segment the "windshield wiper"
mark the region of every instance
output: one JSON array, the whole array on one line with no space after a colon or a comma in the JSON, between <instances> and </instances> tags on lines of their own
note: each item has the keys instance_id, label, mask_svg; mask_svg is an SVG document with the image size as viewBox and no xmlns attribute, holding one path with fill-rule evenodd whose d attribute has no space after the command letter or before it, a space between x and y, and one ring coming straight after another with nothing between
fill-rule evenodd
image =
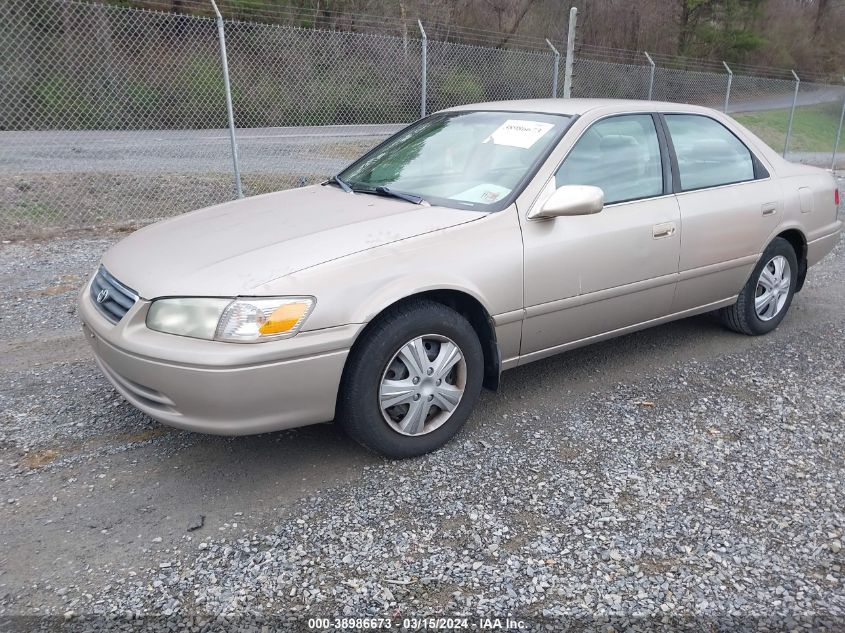
<instances>
[{"instance_id":1,"label":"windshield wiper","mask_svg":"<svg viewBox=\"0 0 845 633\"><path fill-rule=\"evenodd\" d=\"M418 205L426 202L421 196L394 191L384 186L378 186L373 190L360 190L363 192L371 192L380 195L398 198Z\"/></svg>"},{"instance_id":2,"label":"windshield wiper","mask_svg":"<svg viewBox=\"0 0 845 633\"><path fill-rule=\"evenodd\" d=\"M349 193L354 193L354 189L341 179L338 175L334 175L329 178L327 182L337 184L344 192Z\"/></svg>"}]
</instances>

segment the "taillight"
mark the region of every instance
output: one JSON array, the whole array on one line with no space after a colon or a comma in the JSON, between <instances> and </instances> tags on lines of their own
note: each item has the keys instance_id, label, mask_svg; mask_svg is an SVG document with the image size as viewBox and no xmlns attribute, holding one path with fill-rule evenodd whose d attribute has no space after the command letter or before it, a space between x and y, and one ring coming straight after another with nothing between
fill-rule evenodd
<instances>
[{"instance_id":1,"label":"taillight","mask_svg":"<svg viewBox=\"0 0 845 633\"><path fill-rule=\"evenodd\" d=\"M840 193L838 188L837 187L834 191L834 202L837 207L840 205Z\"/></svg>"}]
</instances>

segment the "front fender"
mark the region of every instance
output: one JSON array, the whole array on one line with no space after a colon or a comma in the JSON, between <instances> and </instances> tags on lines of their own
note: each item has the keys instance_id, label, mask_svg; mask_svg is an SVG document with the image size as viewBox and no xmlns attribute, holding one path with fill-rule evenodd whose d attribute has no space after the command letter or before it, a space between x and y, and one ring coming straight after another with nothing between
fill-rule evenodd
<instances>
[{"instance_id":1,"label":"front fender","mask_svg":"<svg viewBox=\"0 0 845 633\"><path fill-rule=\"evenodd\" d=\"M305 331L355 323L367 323L393 303L416 294L434 290L454 290L468 294L478 301L492 317L523 308L523 255L521 234L514 206L500 212L489 214L479 220L399 241L324 263L271 282L256 289L256 294L281 295L311 295L317 298L316 307L304 326Z\"/></svg>"}]
</instances>

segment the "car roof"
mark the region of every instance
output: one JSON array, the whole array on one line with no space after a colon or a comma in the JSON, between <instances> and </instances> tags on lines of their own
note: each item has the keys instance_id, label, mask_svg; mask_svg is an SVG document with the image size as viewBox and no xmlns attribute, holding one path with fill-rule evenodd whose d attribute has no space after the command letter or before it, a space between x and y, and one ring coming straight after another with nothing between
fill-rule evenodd
<instances>
[{"instance_id":1,"label":"car roof","mask_svg":"<svg viewBox=\"0 0 845 633\"><path fill-rule=\"evenodd\" d=\"M550 98L546 99L535 99L500 101L496 101L462 105L442 110L447 111L489 110L542 113L568 115L581 115L599 109L603 115L617 112L635 112L648 111L713 113L712 109L694 105L655 101L615 99L575 99Z\"/></svg>"}]
</instances>

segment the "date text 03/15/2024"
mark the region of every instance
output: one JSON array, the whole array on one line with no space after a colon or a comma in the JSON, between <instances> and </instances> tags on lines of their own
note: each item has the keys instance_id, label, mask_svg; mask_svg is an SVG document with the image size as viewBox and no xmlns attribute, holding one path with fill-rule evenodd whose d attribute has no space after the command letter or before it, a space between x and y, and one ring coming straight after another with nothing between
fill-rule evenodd
<instances>
[{"instance_id":1,"label":"date text 03/15/2024","mask_svg":"<svg viewBox=\"0 0 845 633\"><path fill-rule=\"evenodd\" d=\"M526 623L521 620L510 618L487 617L477 618L456 617L452 618L405 618L401 619L387 618L309 618L307 627L312 630L320 630L335 629L356 631L361 630L395 629L408 631L425 630L521 630L526 629Z\"/></svg>"}]
</instances>

